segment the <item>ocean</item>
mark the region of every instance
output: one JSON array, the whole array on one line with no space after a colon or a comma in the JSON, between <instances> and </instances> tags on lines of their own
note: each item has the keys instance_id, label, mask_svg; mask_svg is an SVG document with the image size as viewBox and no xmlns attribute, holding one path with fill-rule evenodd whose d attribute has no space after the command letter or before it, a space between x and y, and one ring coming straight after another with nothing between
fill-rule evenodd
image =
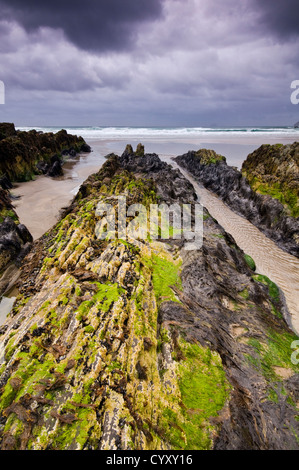
<instances>
[{"instance_id":1,"label":"ocean","mask_svg":"<svg viewBox=\"0 0 299 470\"><path fill-rule=\"evenodd\" d=\"M213 128L195 127L99 127L95 126L85 127L73 126L57 127L38 127L18 127L18 129L27 131L33 129L44 132L56 132L63 128L69 133L82 136L91 146L95 152L101 155L113 152L120 154L129 143L134 147L140 142L144 144L146 152L172 157L185 153L189 150L197 150L201 148L209 148L226 157L227 163L240 168L247 155L263 144L290 143L299 140L299 130L292 127L232 127L228 128L222 127Z\"/></svg>"},{"instance_id":2,"label":"ocean","mask_svg":"<svg viewBox=\"0 0 299 470\"><path fill-rule=\"evenodd\" d=\"M212 128L198 127L95 127L89 127L65 126L64 129L71 133L78 134L87 139L102 139L151 138L169 138L173 139L222 137L228 134L231 136L248 137L257 133L261 136L269 137L269 136L299 138L299 128L287 127L251 127ZM50 127L19 127L18 129L26 131L32 129L45 132L57 132L62 127Z\"/></svg>"}]
</instances>

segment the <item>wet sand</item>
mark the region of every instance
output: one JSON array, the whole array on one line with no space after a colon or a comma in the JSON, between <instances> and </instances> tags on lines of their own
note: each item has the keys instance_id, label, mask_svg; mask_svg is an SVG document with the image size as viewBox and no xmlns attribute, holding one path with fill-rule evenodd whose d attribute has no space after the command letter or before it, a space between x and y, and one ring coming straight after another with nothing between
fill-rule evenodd
<instances>
[{"instance_id":1,"label":"wet sand","mask_svg":"<svg viewBox=\"0 0 299 470\"><path fill-rule=\"evenodd\" d=\"M34 239L37 239L50 229L57 221L61 209L69 205L77 192L80 186L92 173L97 172L105 161L104 157L108 152L103 144L96 151L89 154L83 154L75 159L65 163L63 167L64 173L64 177L54 178L46 177L42 175L36 177L34 181L22 183L15 183L12 193L20 198L14 201L13 204L21 222L29 229Z\"/></svg>"}]
</instances>

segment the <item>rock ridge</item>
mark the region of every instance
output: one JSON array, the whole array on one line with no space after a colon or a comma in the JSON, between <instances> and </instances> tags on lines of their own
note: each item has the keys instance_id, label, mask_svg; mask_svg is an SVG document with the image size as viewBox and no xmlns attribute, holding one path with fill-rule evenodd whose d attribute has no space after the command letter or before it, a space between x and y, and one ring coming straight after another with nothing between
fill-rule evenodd
<instances>
[{"instance_id":1,"label":"rock ridge","mask_svg":"<svg viewBox=\"0 0 299 470\"><path fill-rule=\"evenodd\" d=\"M25 131L16 130L14 124L10 123L0 123L0 186L2 182L2 178L6 178L12 182L17 181L26 181L30 180L37 174L46 174L49 176L59 176L62 171L61 166L66 155L73 156L80 152L89 152L90 148L86 143L83 138L69 134L63 129L56 133L48 132L39 132L35 130Z\"/></svg>"},{"instance_id":2,"label":"rock ridge","mask_svg":"<svg viewBox=\"0 0 299 470\"><path fill-rule=\"evenodd\" d=\"M184 249L184 239L113 239L97 237L97 224L104 222L104 216L97 215L98 203L108 204L117 210L117 196L126 196L128 204L141 204L149 209L150 204L196 203L193 185L179 172L160 160L158 156L127 148L122 156L110 155L103 167L84 182L76 196L53 229L36 241L22 264L18 298L10 315L0 330L0 446L2 450L22 449L41 450L97 450L298 449L298 368L291 360L291 343L297 339L284 320L284 308L278 288L267 278L258 275L230 235L204 209L203 214L204 241L201 249L190 251Z\"/></svg>"}]
</instances>

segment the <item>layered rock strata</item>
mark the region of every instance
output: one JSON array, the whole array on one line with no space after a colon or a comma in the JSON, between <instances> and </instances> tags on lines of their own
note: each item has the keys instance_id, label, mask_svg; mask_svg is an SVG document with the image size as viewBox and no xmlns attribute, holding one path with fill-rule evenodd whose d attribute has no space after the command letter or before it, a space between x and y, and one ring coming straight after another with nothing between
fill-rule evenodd
<instances>
[{"instance_id":1,"label":"layered rock strata","mask_svg":"<svg viewBox=\"0 0 299 470\"><path fill-rule=\"evenodd\" d=\"M248 264L248 260L232 239L204 209L203 216L204 238L201 250L185 250L185 239L119 239L99 238L97 228L104 220L97 209L99 203L108 204L117 212L118 196L126 197L127 205L139 204L149 209L151 204L196 204L194 188L183 176L153 154L135 153L128 147L122 156L110 155L100 171L87 179L57 225L34 244L21 269L20 293L9 317L0 330L0 449L67 450L244 449L298 449L298 366L291 361L292 345L296 338L284 320L284 308L277 287L267 278L257 276ZM127 225L133 221L131 215L125 219Z\"/></svg>"}]
</instances>

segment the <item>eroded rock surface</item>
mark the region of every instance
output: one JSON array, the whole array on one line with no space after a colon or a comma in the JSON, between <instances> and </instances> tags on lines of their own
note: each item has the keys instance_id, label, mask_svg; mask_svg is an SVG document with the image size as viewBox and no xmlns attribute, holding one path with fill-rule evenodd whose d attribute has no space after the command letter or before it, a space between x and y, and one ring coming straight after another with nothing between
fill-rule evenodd
<instances>
[{"instance_id":1,"label":"eroded rock surface","mask_svg":"<svg viewBox=\"0 0 299 470\"><path fill-rule=\"evenodd\" d=\"M44 173L43 169L47 166L47 172L52 171L53 176L57 176L57 160L51 163L51 159L56 154L61 155L58 162L62 163L62 157L68 155L74 156L79 152L88 152L91 150L82 137L69 134L64 130L54 133L51 132L45 133L34 130L27 131L17 131L12 123L0 123L0 178L5 175L10 181L27 181L32 179L35 174ZM56 165L56 170L52 167Z\"/></svg>"},{"instance_id":2,"label":"eroded rock surface","mask_svg":"<svg viewBox=\"0 0 299 470\"><path fill-rule=\"evenodd\" d=\"M284 308L277 289L267 278L258 278L233 240L205 210L203 215L204 241L201 250L185 251L184 239L170 240L98 239L96 227L102 220L96 210L99 201L117 209L117 196L126 196L128 205L139 203L147 207L164 202L196 203L193 186L180 173L164 163L154 154L143 154L141 146L137 156L129 147L121 157L111 155L98 173L88 178L58 224L46 235L35 242L22 267L19 285L20 294L8 319L1 329L0 344L0 435L1 449L103 449L298 449L298 367L291 362L292 343L296 338L284 320Z\"/></svg>"},{"instance_id":3,"label":"eroded rock surface","mask_svg":"<svg viewBox=\"0 0 299 470\"><path fill-rule=\"evenodd\" d=\"M14 209L8 190L4 190L0 188L0 297L2 296L10 282L10 278L12 274L11 269L6 273L6 268L12 263L17 266L21 263L22 260L31 249L33 239L32 236L28 230L24 225L19 223L18 217Z\"/></svg>"},{"instance_id":4,"label":"eroded rock surface","mask_svg":"<svg viewBox=\"0 0 299 470\"><path fill-rule=\"evenodd\" d=\"M251 187L256 191L262 194L267 194L280 201L285 207L288 214L294 217L299 217L299 143L295 142L292 144L284 145L280 144L270 145L263 145L247 157L242 166L242 173L247 179Z\"/></svg>"}]
</instances>

